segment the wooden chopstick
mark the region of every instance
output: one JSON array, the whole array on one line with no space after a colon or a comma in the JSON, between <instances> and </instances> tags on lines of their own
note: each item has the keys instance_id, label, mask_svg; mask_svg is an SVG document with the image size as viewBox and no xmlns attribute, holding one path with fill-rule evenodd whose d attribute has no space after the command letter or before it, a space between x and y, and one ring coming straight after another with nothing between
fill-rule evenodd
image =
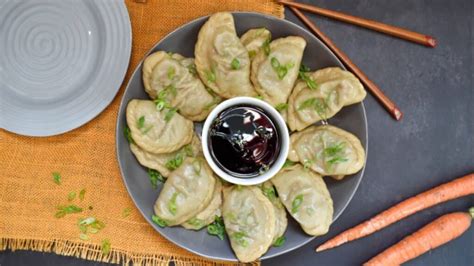
<instances>
[{"instance_id":1,"label":"wooden chopstick","mask_svg":"<svg viewBox=\"0 0 474 266\"><path fill-rule=\"evenodd\" d=\"M436 46L436 41L433 37L386 24L375 21L353 16L342 13L339 12L321 8L315 6L284 0L279 1L279 3L290 7L295 7L302 10L308 11L313 13L331 18L348 23L356 25L403 39L409 41L424 45L432 48Z\"/></svg>"},{"instance_id":2,"label":"wooden chopstick","mask_svg":"<svg viewBox=\"0 0 474 266\"><path fill-rule=\"evenodd\" d=\"M377 85L372 82L348 57L344 52L343 52L320 30L300 11L296 7L288 6L314 34L318 37L335 53L348 69L354 73L361 81L366 87L379 101L384 107L397 121L401 119L403 115L396 105L379 89Z\"/></svg>"}]
</instances>

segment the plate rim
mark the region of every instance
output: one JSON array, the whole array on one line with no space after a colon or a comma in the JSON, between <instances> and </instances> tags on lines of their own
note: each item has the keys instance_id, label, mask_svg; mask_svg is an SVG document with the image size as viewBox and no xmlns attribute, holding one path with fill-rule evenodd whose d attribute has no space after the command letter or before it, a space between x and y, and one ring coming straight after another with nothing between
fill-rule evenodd
<instances>
[{"instance_id":1,"label":"plate rim","mask_svg":"<svg viewBox=\"0 0 474 266\"><path fill-rule=\"evenodd\" d=\"M120 69L120 73L121 79L117 78L117 87L113 93L111 93L110 99L106 99L103 104L103 106L99 106L94 112L91 113L96 113L80 121L75 125L63 128L60 130L51 130L48 132L33 132L23 129L16 131L6 127L5 125L0 124L0 128L8 132L22 136L31 137L36 137L43 138L56 136L64 134L75 130L87 124L96 118L103 113L106 108L112 103L117 96L121 88L124 83L127 72L130 65L131 54L132 50L132 28L130 16L129 12L124 0L116 2L118 9L119 13L123 13L123 16L119 14L118 18L124 18L124 31L127 32L123 35L126 39L124 43L126 47L124 59L127 62L124 65L123 69ZM128 87L128 82L126 87ZM120 103L119 109L121 105Z\"/></svg>"},{"instance_id":2,"label":"plate rim","mask_svg":"<svg viewBox=\"0 0 474 266\"><path fill-rule=\"evenodd\" d=\"M205 258L223 261L235 262L239 262L236 257L232 259L213 256L214 255L206 255L185 246L177 242L160 232L151 220L151 218L146 215L138 205L132 194L128 184L125 178L119 151L119 143L118 139L122 137L122 132L119 127L122 110L124 105L126 104L123 97L130 87L132 78L142 66L145 59L151 52L167 38L176 32L189 25L198 21L205 19L218 12L215 12L209 15L199 17L191 20L179 26L161 38L145 53L139 63L137 64L128 81L121 99L116 119L116 142L115 140L116 157L119 167L122 179L127 191L135 206L143 217L158 234L172 243L194 254ZM360 103L364 120L365 134L365 139L366 139L364 147L365 151L365 160L363 168L360 171L360 177L357 181L353 190L350 194L348 200L342 207L340 213L333 218L332 224L334 224L337 220L344 212L352 200L360 185L365 173L366 164L368 156L368 124L364 101L360 102ZM233 15L236 14L245 14L261 16L267 19L280 21L291 24L315 38L322 46L328 52L337 60L344 70L348 70L341 61L338 56L335 55L321 39L305 28L295 23L284 18L280 18L270 15L257 12L245 11L227 11ZM279 251L274 254L268 255L264 254L257 260L261 261L283 255L302 247L315 239L317 236L308 236L308 239L305 240L291 248Z\"/></svg>"}]
</instances>

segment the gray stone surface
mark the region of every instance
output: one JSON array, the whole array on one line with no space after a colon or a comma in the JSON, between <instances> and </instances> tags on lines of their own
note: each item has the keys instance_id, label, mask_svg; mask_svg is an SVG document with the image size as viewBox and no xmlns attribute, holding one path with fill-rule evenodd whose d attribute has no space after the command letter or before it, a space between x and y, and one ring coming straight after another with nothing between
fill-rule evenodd
<instances>
[{"instance_id":1,"label":"gray stone surface","mask_svg":"<svg viewBox=\"0 0 474 266\"><path fill-rule=\"evenodd\" d=\"M270 260L264 261L262 265L359 265L378 253L442 214L465 210L474 204L474 196L455 200L421 212L368 237L320 254L313 252L316 246L339 232L364 220L405 198L462 175L474 171L474 107L473 103L474 19L472 0L353 0L319 0L313 2L320 6L353 14L422 32L437 37L438 45L435 50L314 15L308 15L369 77L397 103L405 115L402 121L396 123L369 94L365 101L369 127L369 155L364 179L351 203L326 236L316 239L300 249ZM474 230L472 226L463 236L414 260L406 265L474 265ZM0 254L0 265L94 265L98 263L49 254L19 251L15 252L6 251ZM287 18L293 22L300 22L288 11Z\"/></svg>"}]
</instances>

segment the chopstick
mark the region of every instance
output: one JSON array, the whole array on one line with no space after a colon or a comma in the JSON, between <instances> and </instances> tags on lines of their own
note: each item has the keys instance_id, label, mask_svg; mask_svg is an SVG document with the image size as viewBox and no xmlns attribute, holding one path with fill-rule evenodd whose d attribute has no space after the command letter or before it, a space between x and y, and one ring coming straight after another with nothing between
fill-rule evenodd
<instances>
[{"instance_id":1,"label":"chopstick","mask_svg":"<svg viewBox=\"0 0 474 266\"><path fill-rule=\"evenodd\" d=\"M313 13L331 18L348 23L356 25L403 39L409 41L430 47L434 48L436 45L436 41L433 37L386 24L375 21L353 16L342 13L339 12L321 8L314 6L290 1L280 0L279 3L290 7L295 7L302 10L308 11Z\"/></svg>"},{"instance_id":2,"label":"chopstick","mask_svg":"<svg viewBox=\"0 0 474 266\"><path fill-rule=\"evenodd\" d=\"M322 32L300 11L296 7L289 6L289 7L314 34L318 37L335 53L348 69L354 73L374 96L392 116L397 121L401 119L403 115L396 105L379 89L377 85L372 82L348 57L344 52L343 52Z\"/></svg>"}]
</instances>

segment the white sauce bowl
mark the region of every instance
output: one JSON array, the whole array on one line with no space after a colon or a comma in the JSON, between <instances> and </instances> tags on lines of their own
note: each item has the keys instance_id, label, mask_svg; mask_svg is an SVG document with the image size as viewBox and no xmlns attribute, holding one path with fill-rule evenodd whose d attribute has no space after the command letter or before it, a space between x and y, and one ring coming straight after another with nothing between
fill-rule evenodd
<instances>
[{"instance_id":1,"label":"white sauce bowl","mask_svg":"<svg viewBox=\"0 0 474 266\"><path fill-rule=\"evenodd\" d=\"M289 150L289 133L285 122L283 118L277 110L269 104L256 98L248 97L236 97L222 102L213 109L205 120L202 131L202 147L205 159L215 173L226 181L238 185L256 185L264 182L275 176L283 166L287 158ZM279 131L280 151L276 159L269 169L264 173L254 177L246 178L239 178L227 173L218 166L211 155L208 142L209 140L209 130L217 116L223 111L231 107L242 105L254 106L263 110L271 119Z\"/></svg>"}]
</instances>

